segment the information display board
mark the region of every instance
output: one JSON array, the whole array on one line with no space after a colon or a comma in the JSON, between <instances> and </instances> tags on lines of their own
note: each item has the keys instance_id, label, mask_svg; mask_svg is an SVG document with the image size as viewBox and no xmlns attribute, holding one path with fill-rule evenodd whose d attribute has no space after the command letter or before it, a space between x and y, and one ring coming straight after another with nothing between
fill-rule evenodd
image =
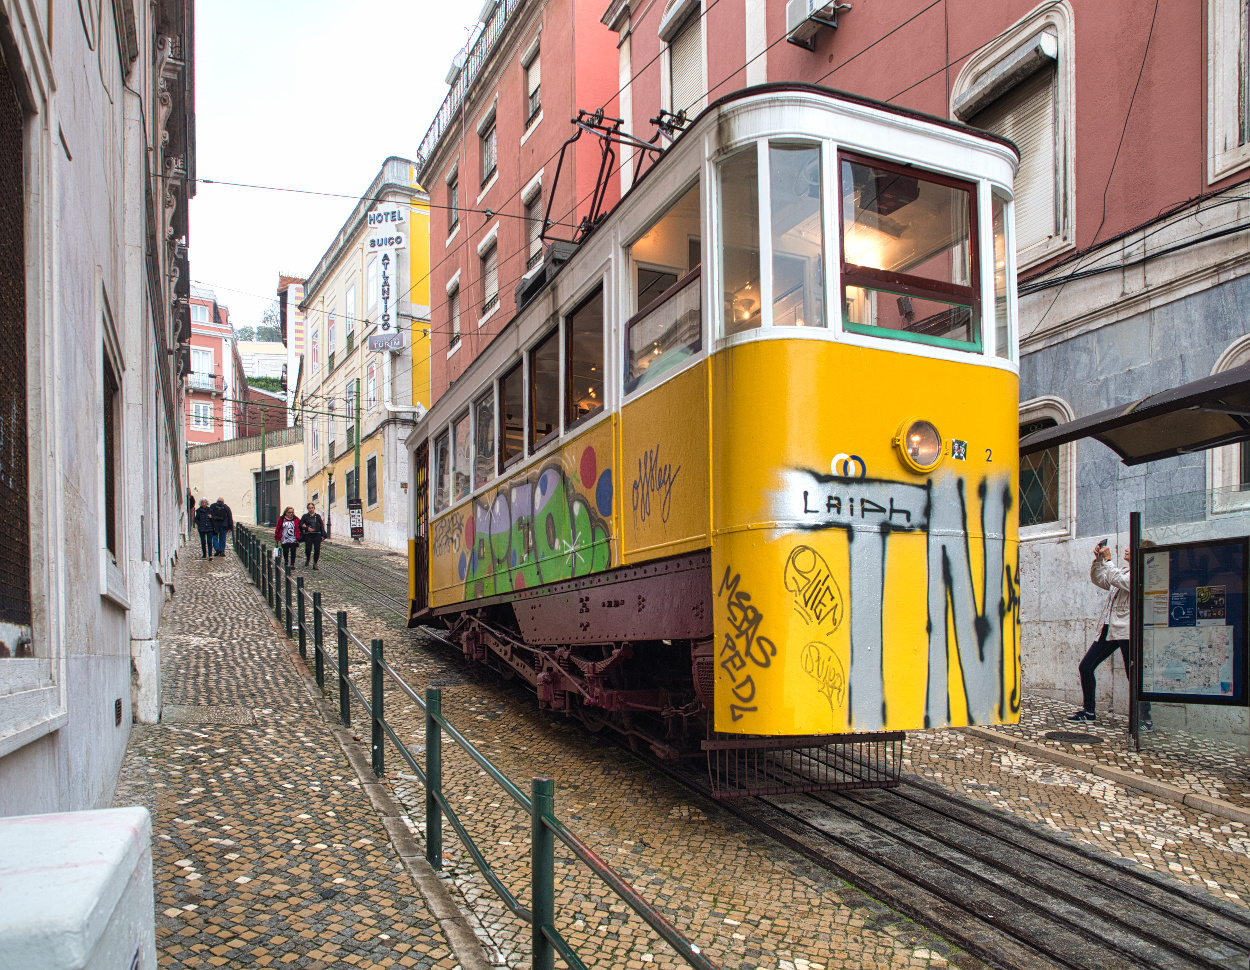
<instances>
[{"instance_id":1,"label":"information display board","mask_svg":"<svg viewBox=\"0 0 1250 970\"><path fill-rule=\"evenodd\" d=\"M1246 704L1245 632L1247 625L1247 539L1237 539L1142 548L1142 657L1139 690L1142 701L1168 701L1195 704Z\"/></svg>"},{"instance_id":2,"label":"information display board","mask_svg":"<svg viewBox=\"0 0 1250 970\"><path fill-rule=\"evenodd\" d=\"M352 539L364 539L364 521L363 516L362 503L360 499L349 499L347 503L349 516L350 533Z\"/></svg>"}]
</instances>

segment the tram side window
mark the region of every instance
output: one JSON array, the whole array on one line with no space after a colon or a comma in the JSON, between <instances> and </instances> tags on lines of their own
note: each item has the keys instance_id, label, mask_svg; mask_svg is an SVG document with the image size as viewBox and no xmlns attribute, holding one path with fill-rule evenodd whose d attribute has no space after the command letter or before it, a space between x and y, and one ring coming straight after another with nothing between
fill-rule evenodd
<instances>
[{"instance_id":1,"label":"tram side window","mask_svg":"<svg viewBox=\"0 0 1250 970\"><path fill-rule=\"evenodd\" d=\"M720 166L720 224L722 232L721 272L724 288L724 329L726 336L761 327L758 160L756 144L750 147L732 156Z\"/></svg>"},{"instance_id":2,"label":"tram side window","mask_svg":"<svg viewBox=\"0 0 1250 970\"><path fill-rule=\"evenodd\" d=\"M600 287L567 318L566 325L567 340L566 351L566 394L567 408L566 425L570 427L577 422L601 411L603 406L604 340L604 308L602 287Z\"/></svg>"},{"instance_id":3,"label":"tram side window","mask_svg":"<svg viewBox=\"0 0 1250 970\"><path fill-rule=\"evenodd\" d=\"M773 143L769 147L769 183L773 263L772 294L772 326L824 326L823 237L821 189L821 153L818 145Z\"/></svg>"},{"instance_id":4,"label":"tram side window","mask_svg":"<svg viewBox=\"0 0 1250 970\"><path fill-rule=\"evenodd\" d=\"M519 361L500 381L500 445L499 449L501 464L505 467L523 456L525 436L524 413L524 386L522 365Z\"/></svg>"},{"instance_id":5,"label":"tram side window","mask_svg":"<svg viewBox=\"0 0 1250 970\"><path fill-rule=\"evenodd\" d=\"M450 506L451 482L451 455L448 431L444 431L435 438L434 455L434 491L433 504L435 513L443 511Z\"/></svg>"},{"instance_id":6,"label":"tram side window","mask_svg":"<svg viewBox=\"0 0 1250 970\"><path fill-rule=\"evenodd\" d=\"M467 409L455 419L452 426L453 446L453 472L452 495L453 501L457 501L469 495L471 481L470 472L470 414Z\"/></svg>"},{"instance_id":7,"label":"tram side window","mask_svg":"<svg viewBox=\"0 0 1250 970\"><path fill-rule=\"evenodd\" d=\"M970 228L977 225L974 184L854 156L841 157L843 237L842 264L844 325L852 332L900 338L967 350L980 350L977 238Z\"/></svg>"},{"instance_id":8,"label":"tram side window","mask_svg":"<svg viewBox=\"0 0 1250 970\"><path fill-rule=\"evenodd\" d=\"M493 389L477 399L473 406L475 441L474 484L478 488L490 481L495 476L495 422Z\"/></svg>"},{"instance_id":9,"label":"tram side window","mask_svg":"<svg viewBox=\"0 0 1250 970\"><path fill-rule=\"evenodd\" d=\"M530 434L529 439L531 453L551 438L559 434L560 428L560 349L559 328L556 328L530 352Z\"/></svg>"},{"instance_id":10,"label":"tram side window","mask_svg":"<svg viewBox=\"0 0 1250 970\"><path fill-rule=\"evenodd\" d=\"M635 308L640 312L647 308L680 279L699 265L701 260L701 222L699 186L697 182L630 246L630 260L636 274Z\"/></svg>"},{"instance_id":11,"label":"tram side window","mask_svg":"<svg viewBox=\"0 0 1250 970\"><path fill-rule=\"evenodd\" d=\"M994 250L995 315L996 337L996 356L1007 359L1011 356L1007 281L1006 214L1007 200L995 190L992 194L992 214Z\"/></svg>"}]
</instances>

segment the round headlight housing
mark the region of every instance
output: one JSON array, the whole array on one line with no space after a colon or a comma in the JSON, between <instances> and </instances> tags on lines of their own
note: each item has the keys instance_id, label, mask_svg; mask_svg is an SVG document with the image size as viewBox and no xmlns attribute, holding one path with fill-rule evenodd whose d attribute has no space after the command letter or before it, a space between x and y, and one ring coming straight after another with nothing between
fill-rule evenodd
<instances>
[{"instance_id":1,"label":"round headlight housing","mask_svg":"<svg viewBox=\"0 0 1250 970\"><path fill-rule=\"evenodd\" d=\"M935 468L940 462L943 456L943 441L940 433L930 421L917 419L904 422L894 442L905 464L916 472L928 472Z\"/></svg>"}]
</instances>

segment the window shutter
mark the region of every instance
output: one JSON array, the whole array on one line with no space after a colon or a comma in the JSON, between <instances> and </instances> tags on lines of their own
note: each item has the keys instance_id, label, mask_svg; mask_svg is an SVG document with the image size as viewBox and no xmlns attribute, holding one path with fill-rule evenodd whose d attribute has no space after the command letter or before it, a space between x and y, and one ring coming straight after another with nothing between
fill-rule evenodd
<instances>
[{"instance_id":1,"label":"window shutter","mask_svg":"<svg viewBox=\"0 0 1250 970\"><path fill-rule=\"evenodd\" d=\"M492 247L483 260L484 296L483 312L488 311L492 308L497 297L498 290L497 255L497 247Z\"/></svg>"},{"instance_id":2,"label":"window shutter","mask_svg":"<svg viewBox=\"0 0 1250 970\"><path fill-rule=\"evenodd\" d=\"M1011 139L1020 150L1021 160L1015 182L1016 249L1018 253L1059 233L1058 216L1058 158L1056 142L1056 77L1054 69L1043 71L1012 89L970 120L970 124Z\"/></svg>"},{"instance_id":3,"label":"window shutter","mask_svg":"<svg viewBox=\"0 0 1250 970\"><path fill-rule=\"evenodd\" d=\"M528 220L527 228L528 232L527 268L532 268L542 251L541 235L543 223L543 216L541 194L537 194L526 207Z\"/></svg>"},{"instance_id":4,"label":"window shutter","mask_svg":"<svg viewBox=\"0 0 1250 970\"><path fill-rule=\"evenodd\" d=\"M451 330L451 336L450 341L453 345L459 341L461 333L460 310L460 292L458 286L450 295L449 302L450 306Z\"/></svg>"},{"instance_id":5,"label":"window shutter","mask_svg":"<svg viewBox=\"0 0 1250 970\"><path fill-rule=\"evenodd\" d=\"M541 58L536 55L526 69L527 81L528 116L533 117L540 108L540 98L539 94L541 81Z\"/></svg>"},{"instance_id":6,"label":"window shutter","mask_svg":"<svg viewBox=\"0 0 1250 970\"><path fill-rule=\"evenodd\" d=\"M699 100L702 94L701 75L702 21L697 9L673 38L670 44L671 94L671 111L675 113L692 108Z\"/></svg>"}]
</instances>

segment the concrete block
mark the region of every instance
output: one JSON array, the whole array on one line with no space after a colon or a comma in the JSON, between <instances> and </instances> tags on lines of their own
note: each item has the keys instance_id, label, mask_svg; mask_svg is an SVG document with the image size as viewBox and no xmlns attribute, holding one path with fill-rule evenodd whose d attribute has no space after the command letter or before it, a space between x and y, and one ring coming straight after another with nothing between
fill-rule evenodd
<instances>
[{"instance_id":1,"label":"concrete block","mask_svg":"<svg viewBox=\"0 0 1250 970\"><path fill-rule=\"evenodd\" d=\"M131 639L131 704L134 722L152 724L159 723L162 709L161 678L161 652L159 639Z\"/></svg>"},{"instance_id":2,"label":"concrete block","mask_svg":"<svg viewBox=\"0 0 1250 970\"><path fill-rule=\"evenodd\" d=\"M143 970L156 970L150 817L146 809L136 807L50 815L0 818L0 952L4 965L27 970L98 970L137 966Z\"/></svg>"}]
</instances>

